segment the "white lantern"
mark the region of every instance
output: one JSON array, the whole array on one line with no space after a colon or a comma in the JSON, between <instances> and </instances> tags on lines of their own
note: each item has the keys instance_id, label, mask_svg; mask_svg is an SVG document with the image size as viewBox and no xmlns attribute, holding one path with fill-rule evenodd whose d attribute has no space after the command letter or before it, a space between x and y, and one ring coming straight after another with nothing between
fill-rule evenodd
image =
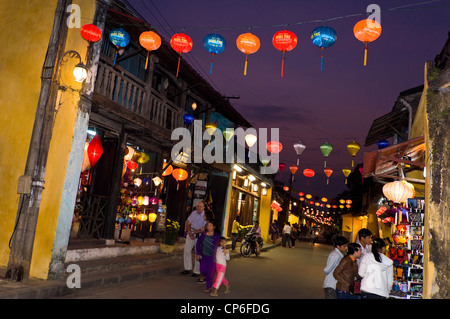
<instances>
[{"instance_id":1,"label":"white lantern","mask_svg":"<svg viewBox=\"0 0 450 319\"><path fill-rule=\"evenodd\" d=\"M245 140L248 146L251 147L255 144L257 140L257 136L253 134L248 134L245 136Z\"/></svg>"},{"instance_id":2,"label":"white lantern","mask_svg":"<svg viewBox=\"0 0 450 319\"><path fill-rule=\"evenodd\" d=\"M383 194L390 200L397 203L405 203L408 198L412 198L413 196L413 188L412 188L401 181L396 181L385 184L383 187Z\"/></svg>"},{"instance_id":3,"label":"white lantern","mask_svg":"<svg viewBox=\"0 0 450 319\"><path fill-rule=\"evenodd\" d=\"M135 178L134 180L134 184L138 187L142 184L142 180L139 178Z\"/></svg>"},{"instance_id":4,"label":"white lantern","mask_svg":"<svg viewBox=\"0 0 450 319\"><path fill-rule=\"evenodd\" d=\"M74 77L76 82L78 82L82 83L87 77L87 70L86 65L85 67L83 63L80 63L76 65L73 72Z\"/></svg>"},{"instance_id":5,"label":"white lantern","mask_svg":"<svg viewBox=\"0 0 450 319\"><path fill-rule=\"evenodd\" d=\"M149 196L144 196L143 199L142 205L147 206L149 205L149 200L150 200Z\"/></svg>"}]
</instances>

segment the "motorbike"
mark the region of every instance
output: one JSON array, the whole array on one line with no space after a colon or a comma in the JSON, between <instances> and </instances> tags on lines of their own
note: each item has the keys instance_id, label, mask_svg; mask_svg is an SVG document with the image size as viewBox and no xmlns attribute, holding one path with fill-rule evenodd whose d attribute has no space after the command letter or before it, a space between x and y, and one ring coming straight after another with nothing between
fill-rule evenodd
<instances>
[{"instance_id":1,"label":"motorbike","mask_svg":"<svg viewBox=\"0 0 450 319\"><path fill-rule=\"evenodd\" d=\"M244 241L241 245L240 250L242 256L245 257L250 257L253 252L256 256L260 256L261 250L263 246L263 241L261 237L257 237L255 233L249 233L245 236ZM258 242L259 246L259 251L257 251L257 247L256 242Z\"/></svg>"}]
</instances>

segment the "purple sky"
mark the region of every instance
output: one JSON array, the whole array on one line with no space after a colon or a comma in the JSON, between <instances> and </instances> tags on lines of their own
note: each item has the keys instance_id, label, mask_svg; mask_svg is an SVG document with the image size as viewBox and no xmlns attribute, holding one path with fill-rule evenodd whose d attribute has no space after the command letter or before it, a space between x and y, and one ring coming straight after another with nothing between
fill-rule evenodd
<instances>
[{"instance_id":1,"label":"purple sky","mask_svg":"<svg viewBox=\"0 0 450 319\"><path fill-rule=\"evenodd\" d=\"M365 138L374 119L391 111L397 97L400 92L423 84L424 63L439 54L446 40L450 25L450 0L435 1L405 0L373 1L349 0L341 1L271 0L246 1L238 0L213 1L195 0L183 1L151 0L128 0L132 5L168 42L173 34L183 32L190 36L194 43L192 51L182 56L221 94L228 96L239 96L240 100L231 100L232 104L256 128L280 127L280 139L284 148L280 155L280 161L287 164L281 179L287 183L289 179L289 165L296 163L296 154L292 145L300 139L307 146L300 159L300 165L294 184L295 189L317 196L333 197L345 189L342 167L351 166L351 158L346 145L354 139L362 146L356 158L356 163L362 163L364 151L375 150L376 146L364 148ZM364 45L353 36L353 25L367 16L361 16L333 19L353 14L364 13L371 2L377 4L384 10L412 4L421 4L400 10L381 13L382 34L377 40L369 44L367 67L363 66ZM320 49L311 43L311 30L323 24L318 22L299 24L295 22L331 19L326 24L336 30L338 38L333 46L325 50L324 71L320 71ZM273 33L287 28L298 36L299 43L294 50L286 53L284 76L281 79L281 53L272 46ZM261 47L258 52L248 57L248 75L243 75L245 55L236 48L236 40L239 34L250 32L260 37ZM203 39L208 33L220 33L228 41L225 51L215 57L213 73L209 74L210 56L203 46ZM324 158L318 147L327 140L334 148L327 160L328 167L334 170L327 187L323 169ZM316 170L316 176L310 180L309 188L302 173L306 167Z\"/></svg>"}]
</instances>

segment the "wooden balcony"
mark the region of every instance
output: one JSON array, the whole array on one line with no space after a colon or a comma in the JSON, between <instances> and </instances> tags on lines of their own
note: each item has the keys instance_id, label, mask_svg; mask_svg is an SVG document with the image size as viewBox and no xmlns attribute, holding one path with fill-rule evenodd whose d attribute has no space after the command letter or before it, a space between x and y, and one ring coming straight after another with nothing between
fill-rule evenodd
<instances>
[{"instance_id":1,"label":"wooden balcony","mask_svg":"<svg viewBox=\"0 0 450 319\"><path fill-rule=\"evenodd\" d=\"M94 99L99 102L102 108L132 122L137 125L157 132L166 137L169 137L173 129L183 126L183 121L184 109L171 102L148 84L137 78L119 66L112 67L106 60L99 60Z\"/></svg>"}]
</instances>

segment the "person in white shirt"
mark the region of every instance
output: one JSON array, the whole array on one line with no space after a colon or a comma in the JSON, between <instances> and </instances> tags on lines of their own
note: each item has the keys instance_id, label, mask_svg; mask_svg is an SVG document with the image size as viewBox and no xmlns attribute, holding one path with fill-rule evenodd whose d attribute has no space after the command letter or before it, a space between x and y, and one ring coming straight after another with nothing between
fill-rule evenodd
<instances>
[{"instance_id":1,"label":"person in white shirt","mask_svg":"<svg viewBox=\"0 0 450 319\"><path fill-rule=\"evenodd\" d=\"M222 284L226 287L224 294L230 293L228 280L225 277L226 268L227 264L227 260L230 260L229 250L226 247L226 238L222 236L219 245L216 251L216 279L213 285L214 290L209 294L212 296L218 296L218 290Z\"/></svg>"},{"instance_id":2,"label":"person in white shirt","mask_svg":"<svg viewBox=\"0 0 450 319\"><path fill-rule=\"evenodd\" d=\"M192 212L188 218L186 222L185 229L186 233L186 241L184 249L184 268L185 270L181 273L185 275L188 274L192 271L192 249L195 249L197 240L200 235L205 229L206 221L204 217L205 213L204 207L204 203L201 201L196 204L197 209ZM195 260L195 262L192 276L196 277L200 277L200 265L199 261Z\"/></svg>"},{"instance_id":3,"label":"person in white shirt","mask_svg":"<svg viewBox=\"0 0 450 319\"><path fill-rule=\"evenodd\" d=\"M372 247L371 246L373 240L373 236L372 232L368 229L367 228L363 228L358 231L357 236L356 243L360 244L362 248L362 254L361 258L357 260L359 266L364 255L371 252Z\"/></svg>"},{"instance_id":4,"label":"person in white shirt","mask_svg":"<svg viewBox=\"0 0 450 319\"><path fill-rule=\"evenodd\" d=\"M386 249L386 245L383 239L378 238L373 240L372 248L372 252L367 253L363 256L359 267L358 274L362 277L361 286L362 299L383 299L388 298L393 284L394 273L393 272L393 261L385 255Z\"/></svg>"},{"instance_id":5,"label":"person in white shirt","mask_svg":"<svg viewBox=\"0 0 450 319\"><path fill-rule=\"evenodd\" d=\"M282 243L283 247L286 247L286 243L288 243L290 249L291 247L291 238L290 240L291 227L289 222L285 221L285 224L282 231L283 236L282 237Z\"/></svg>"},{"instance_id":6,"label":"person in white shirt","mask_svg":"<svg viewBox=\"0 0 450 319\"><path fill-rule=\"evenodd\" d=\"M347 252L348 248L348 243L349 243L348 239L342 236L337 236L334 242L334 250L330 252L328 257L326 266L324 269L325 277L323 285L325 295L325 299L337 299L336 290L336 286L337 280L333 277L333 272L341 260Z\"/></svg>"}]
</instances>

